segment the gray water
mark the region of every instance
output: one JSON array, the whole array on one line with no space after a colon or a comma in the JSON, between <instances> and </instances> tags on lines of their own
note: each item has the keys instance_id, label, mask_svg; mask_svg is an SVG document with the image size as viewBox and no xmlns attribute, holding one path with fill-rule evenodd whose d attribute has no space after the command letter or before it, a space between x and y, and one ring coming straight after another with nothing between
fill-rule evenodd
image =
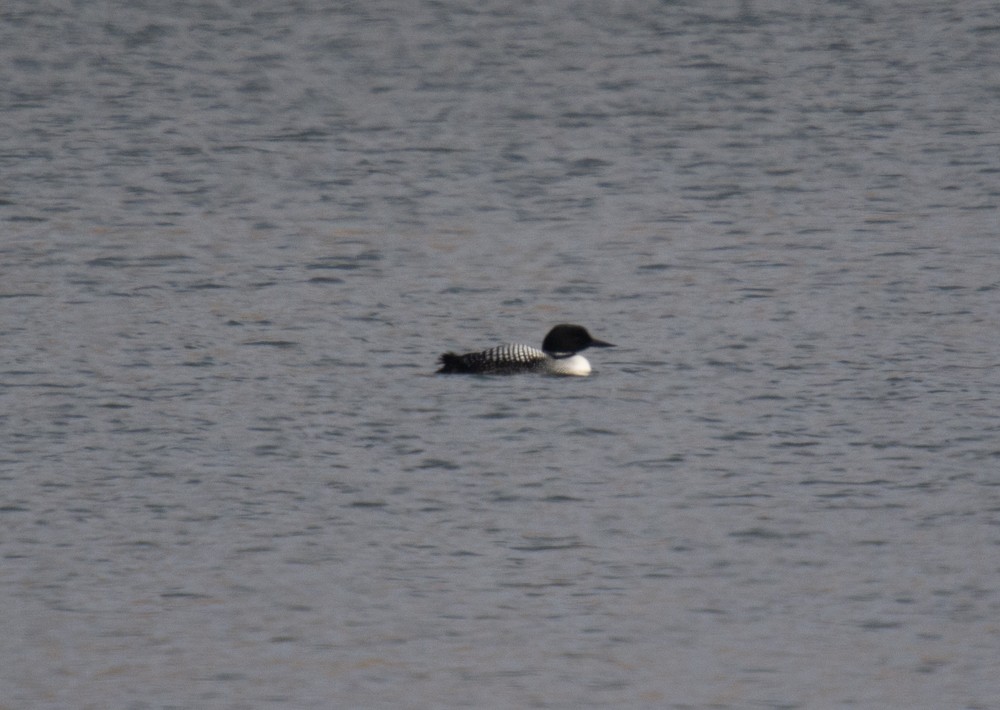
<instances>
[{"instance_id":1,"label":"gray water","mask_svg":"<svg viewBox=\"0 0 1000 710\"><path fill-rule=\"evenodd\" d=\"M995 2L498 2L12 2L0 8L0 623L0 709L335 708L996 708L1000 699L1000 308L1000 19ZM579 322L618 348L588 352L596 373L587 379L434 376L437 355L515 341L536 345L557 322Z\"/></svg>"}]
</instances>

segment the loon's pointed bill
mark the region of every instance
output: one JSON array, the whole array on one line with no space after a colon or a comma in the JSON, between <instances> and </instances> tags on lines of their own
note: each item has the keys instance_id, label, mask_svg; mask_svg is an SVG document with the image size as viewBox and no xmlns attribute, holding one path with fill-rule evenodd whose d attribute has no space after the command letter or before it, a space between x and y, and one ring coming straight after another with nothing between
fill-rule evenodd
<instances>
[{"instance_id":1,"label":"loon's pointed bill","mask_svg":"<svg viewBox=\"0 0 1000 710\"><path fill-rule=\"evenodd\" d=\"M588 376L592 371L590 364L579 352L589 347L614 347L614 344L593 338L583 326L569 324L561 324L552 328L544 339L541 351L528 345L512 344L504 345L482 351L459 354L449 352L440 356L441 367L437 372L443 374L505 374L538 373L575 376Z\"/></svg>"}]
</instances>

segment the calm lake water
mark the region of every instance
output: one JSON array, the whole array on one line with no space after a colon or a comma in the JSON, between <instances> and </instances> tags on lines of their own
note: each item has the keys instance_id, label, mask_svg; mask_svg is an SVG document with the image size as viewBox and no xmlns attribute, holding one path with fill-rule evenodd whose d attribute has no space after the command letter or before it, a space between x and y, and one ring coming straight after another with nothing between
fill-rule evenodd
<instances>
[{"instance_id":1,"label":"calm lake water","mask_svg":"<svg viewBox=\"0 0 1000 710\"><path fill-rule=\"evenodd\" d=\"M650 2L91 2L11 0L0 9L0 555L0 710L224 708L781 708L997 708L1000 643L1000 23L995 2ZM618 347L587 353L596 371L587 379L434 376L437 355L513 341L536 345L557 322L578 322Z\"/></svg>"}]
</instances>

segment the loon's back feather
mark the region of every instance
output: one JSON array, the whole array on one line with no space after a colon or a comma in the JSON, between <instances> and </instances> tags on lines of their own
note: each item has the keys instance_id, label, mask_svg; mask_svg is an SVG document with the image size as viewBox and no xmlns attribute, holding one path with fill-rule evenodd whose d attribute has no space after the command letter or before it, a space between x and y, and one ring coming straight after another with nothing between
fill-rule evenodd
<instances>
[{"instance_id":1,"label":"loon's back feather","mask_svg":"<svg viewBox=\"0 0 1000 710\"><path fill-rule=\"evenodd\" d=\"M543 370L546 362L551 359L545 352L532 347L520 344L509 344L492 348L484 351L461 354L449 352L440 356L441 368L436 372L446 374L513 374Z\"/></svg>"}]
</instances>

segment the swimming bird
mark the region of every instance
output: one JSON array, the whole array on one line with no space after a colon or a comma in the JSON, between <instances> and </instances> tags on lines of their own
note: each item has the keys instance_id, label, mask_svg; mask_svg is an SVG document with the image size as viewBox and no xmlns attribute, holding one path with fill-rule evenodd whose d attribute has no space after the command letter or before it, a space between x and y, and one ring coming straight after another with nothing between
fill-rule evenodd
<instances>
[{"instance_id":1,"label":"swimming bird","mask_svg":"<svg viewBox=\"0 0 1000 710\"><path fill-rule=\"evenodd\" d=\"M614 344L595 339L582 326L570 324L559 324L552 328L544 339L541 350L523 344L507 344L482 351L459 354L448 352L439 357L441 366L437 373L448 374L505 374L538 373L558 375L587 376L592 370L589 362L579 352L589 347L613 347Z\"/></svg>"}]
</instances>

